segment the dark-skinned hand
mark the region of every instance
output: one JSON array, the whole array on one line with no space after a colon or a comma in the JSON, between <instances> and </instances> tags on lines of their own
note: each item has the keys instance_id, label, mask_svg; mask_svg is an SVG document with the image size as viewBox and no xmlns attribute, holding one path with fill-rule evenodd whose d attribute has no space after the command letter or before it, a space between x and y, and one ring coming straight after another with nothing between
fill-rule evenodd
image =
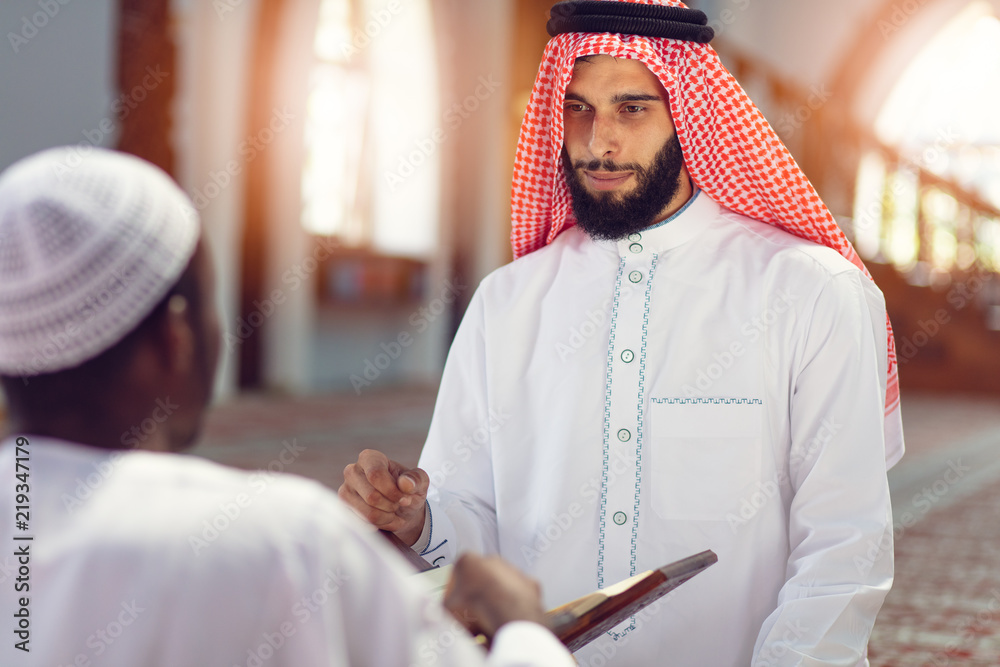
<instances>
[{"instance_id":1,"label":"dark-skinned hand","mask_svg":"<svg viewBox=\"0 0 1000 667\"><path fill-rule=\"evenodd\" d=\"M411 546L417 541L423 528L425 515L424 502L426 498L429 481L428 474L419 468L409 469L390 459L383 453L369 449L361 452L356 463L348 465L344 470L344 482L338 490L339 497L367 521L382 530L394 533L405 543Z\"/></svg>"}]
</instances>

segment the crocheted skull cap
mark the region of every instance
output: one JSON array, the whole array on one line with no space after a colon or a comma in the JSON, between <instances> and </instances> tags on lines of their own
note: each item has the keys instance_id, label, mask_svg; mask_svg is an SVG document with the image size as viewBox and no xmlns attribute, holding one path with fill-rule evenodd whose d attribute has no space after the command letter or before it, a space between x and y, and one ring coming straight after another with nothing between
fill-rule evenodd
<instances>
[{"instance_id":1,"label":"crocheted skull cap","mask_svg":"<svg viewBox=\"0 0 1000 667\"><path fill-rule=\"evenodd\" d=\"M95 147L83 155L79 146L49 149L15 163L0 176L0 374L24 377L72 368L107 351L134 329L153 309L179 277L193 256L200 233L199 217L187 196L164 171L134 156Z\"/></svg>"}]
</instances>

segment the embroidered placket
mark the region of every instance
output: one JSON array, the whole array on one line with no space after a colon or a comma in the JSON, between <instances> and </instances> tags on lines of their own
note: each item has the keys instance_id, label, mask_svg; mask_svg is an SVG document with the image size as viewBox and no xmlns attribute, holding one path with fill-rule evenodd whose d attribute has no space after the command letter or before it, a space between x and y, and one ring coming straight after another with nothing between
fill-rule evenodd
<instances>
[{"instance_id":1,"label":"embroidered placket","mask_svg":"<svg viewBox=\"0 0 1000 667\"><path fill-rule=\"evenodd\" d=\"M642 461L645 346L651 288L656 262L656 254L644 247L641 234L634 234L618 244L620 263L615 292L608 354L605 404L604 459L602 475L601 521L599 541L598 587L604 588L636 574L636 558ZM618 640L635 628L634 616L607 633ZM642 280L635 281L636 273L641 274Z\"/></svg>"}]
</instances>

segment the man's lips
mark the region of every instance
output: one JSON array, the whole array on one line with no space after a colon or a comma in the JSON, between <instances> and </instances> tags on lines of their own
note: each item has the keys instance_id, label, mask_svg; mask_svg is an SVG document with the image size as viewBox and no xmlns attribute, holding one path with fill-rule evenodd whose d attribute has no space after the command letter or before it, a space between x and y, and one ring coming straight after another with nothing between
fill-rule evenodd
<instances>
[{"instance_id":1,"label":"man's lips","mask_svg":"<svg viewBox=\"0 0 1000 667\"><path fill-rule=\"evenodd\" d=\"M602 191L614 190L625 184L633 176L632 172L600 172L584 171L585 176L590 187L595 190Z\"/></svg>"}]
</instances>

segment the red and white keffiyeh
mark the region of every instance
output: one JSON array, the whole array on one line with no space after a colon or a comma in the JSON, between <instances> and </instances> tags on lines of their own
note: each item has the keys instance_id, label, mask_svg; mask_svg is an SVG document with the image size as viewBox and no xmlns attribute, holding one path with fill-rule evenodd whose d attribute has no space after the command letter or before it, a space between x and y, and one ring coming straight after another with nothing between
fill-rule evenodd
<instances>
[{"instance_id":1,"label":"red and white keffiyeh","mask_svg":"<svg viewBox=\"0 0 1000 667\"><path fill-rule=\"evenodd\" d=\"M690 176L695 184L715 201L735 212L777 226L793 234L835 249L871 277L861 260L806 177L767 121L708 44L659 38L603 33L563 33L549 40L520 130L512 188L512 246L515 259L551 243L560 233L575 224L570 195L559 157L563 143L563 106L565 93L577 57L600 54L641 61L657 76L668 93L672 117ZM895 347L891 327L887 319L888 371L885 411L887 415L898 407L899 395ZM608 0L685 7L679 0Z\"/></svg>"}]
</instances>

